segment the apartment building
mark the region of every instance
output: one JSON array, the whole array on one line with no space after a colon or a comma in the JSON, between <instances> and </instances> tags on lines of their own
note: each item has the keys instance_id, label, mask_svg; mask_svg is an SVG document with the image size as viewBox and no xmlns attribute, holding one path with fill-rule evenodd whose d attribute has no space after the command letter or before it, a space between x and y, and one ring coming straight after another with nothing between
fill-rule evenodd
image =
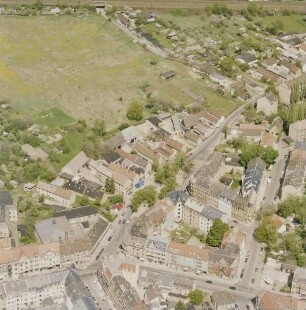
<instances>
[{"instance_id":1,"label":"apartment building","mask_svg":"<svg viewBox=\"0 0 306 310\"><path fill-rule=\"evenodd\" d=\"M0 284L0 308L8 310L45 309L82 310L98 310L91 295L75 270L71 268L67 270L29 277L15 281L5 281Z\"/></svg>"},{"instance_id":2,"label":"apartment building","mask_svg":"<svg viewBox=\"0 0 306 310\"><path fill-rule=\"evenodd\" d=\"M12 248L8 249L4 249L0 250L0 280L6 280L10 278L16 279L22 274L26 273L37 274L44 270L60 266L60 258L59 243L51 243L53 244L33 245L26 245Z\"/></svg>"},{"instance_id":3,"label":"apartment building","mask_svg":"<svg viewBox=\"0 0 306 310\"><path fill-rule=\"evenodd\" d=\"M103 289L108 295L111 299L116 309L125 310L150 310L149 306L143 304L137 294L136 290L132 286L123 276L120 271L114 270L109 266L104 266L101 261L98 270L98 279Z\"/></svg>"}]
</instances>

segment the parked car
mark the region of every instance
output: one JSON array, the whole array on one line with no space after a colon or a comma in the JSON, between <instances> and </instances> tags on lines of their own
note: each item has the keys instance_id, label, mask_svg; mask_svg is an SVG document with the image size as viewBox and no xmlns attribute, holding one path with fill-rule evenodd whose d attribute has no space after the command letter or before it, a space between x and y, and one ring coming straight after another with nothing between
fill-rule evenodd
<instances>
[{"instance_id":1,"label":"parked car","mask_svg":"<svg viewBox=\"0 0 306 310\"><path fill-rule=\"evenodd\" d=\"M254 277L251 282L252 282L252 285L255 281Z\"/></svg>"},{"instance_id":2,"label":"parked car","mask_svg":"<svg viewBox=\"0 0 306 310\"><path fill-rule=\"evenodd\" d=\"M258 272L258 268L255 268L255 272Z\"/></svg>"},{"instance_id":3,"label":"parked car","mask_svg":"<svg viewBox=\"0 0 306 310\"><path fill-rule=\"evenodd\" d=\"M108 239L108 241L111 241L112 237L111 235Z\"/></svg>"},{"instance_id":4,"label":"parked car","mask_svg":"<svg viewBox=\"0 0 306 310\"><path fill-rule=\"evenodd\" d=\"M121 224L122 221L120 219L118 223Z\"/></svg>"},{"instance_id":5,"label":"parked car","mask_svg":"<svg viewBox=\"0 0 306 310\"><path fill-rule=\"evenodd\" d=\"M236 290L236 287L232 286L230 287L229 288L229 289L234 290Z\"/></svg>"},{"instance_id":6,"label":"parked car","mask_svg":"<svg viewBox=\"0 0 306 310\"><path fill-rule=\"evenodd\" d=\"M124 220L121 222L124 224L127 222Z\"/></svg>"},{"instance_id":7,"label":"parked car","mask_svg":"<svg viewBox=\"0 0 306 310\"><path fill-rule=\"evenodd\" d=\"M206 283L211 284L212 284L212 281L210 280L206 280Z\"/></svg>"}]
</instances>

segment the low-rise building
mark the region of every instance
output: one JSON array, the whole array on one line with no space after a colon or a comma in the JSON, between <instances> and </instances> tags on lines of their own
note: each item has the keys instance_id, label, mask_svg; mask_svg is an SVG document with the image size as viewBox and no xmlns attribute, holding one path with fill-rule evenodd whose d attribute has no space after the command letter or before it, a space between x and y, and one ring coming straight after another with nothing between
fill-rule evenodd
<instances>
[{"instance_id":1,"label":"low-rise building","mask_svg":"<svg viewBox=\"0 0 306 310\"><path fill-rule=\"evenodd\" d=\"M301 300L298 299L291 296L288 296L277 294L270 292L263 292L259 297L259 303L260 309L269 310L302 310L306 309L306 305L305 301Z\"/></svg>"},{"instance_id":2,"label":"low-rise building","mask_svg":"<svg viewBox=\"0 0 306 310\"><path fill-rule=\"evenodd\" d=\"M306 268L296 268L294 272L292 281L291 290L291 294L295 297L305 298L306 296Z\"/></svg>"},{"instance_id":3,"label":"low-rise building","mask_svg":"<svg viewBox=\"0 0 306 310\"><path fill-rule=\"evenodd\" d=\"M227 310L236 309L236 302L234 298L230 293L223 291L217 291L219 292L215 292L211 295L211 299L214 309L219 310Z\"/></svg>"},{"instance_id":4,"label":"low-rise building","mask_svg":"<svg viewBox=\"0 0 306 310\"><path fill-rule=\"evenodd\" d=\"M267 93L261 97L257 100L256 109L257 107L257 112L262 112L267 116L277 113L278 107L278 99L274 94L270 93Z\"/></svg>"},{"instance_id":5,"label":"low-rise building","mask_svg":"<svg viewBox=\"0 0 306 310\"><path fill-rule=\"evenodd\" d=\"M69 190L66 190L56 186L40 181L39 181L36 189L38 193L45 196L49 198L57 204L59 204L68 207L72 205L75 201L76 197L75 193Z\"/></svg>"},{"instance_id":6,"label":"low-rise building","mask_svg":"<svg viewBox=\"0 0 306 310\"><path fill-rule=\"evenodd\" d=\"M302 120L297 122L296 122L289 125L289 135L293 140L298 141L305 141L306 139L306 120Z\"/></svg>"}]
</instances>

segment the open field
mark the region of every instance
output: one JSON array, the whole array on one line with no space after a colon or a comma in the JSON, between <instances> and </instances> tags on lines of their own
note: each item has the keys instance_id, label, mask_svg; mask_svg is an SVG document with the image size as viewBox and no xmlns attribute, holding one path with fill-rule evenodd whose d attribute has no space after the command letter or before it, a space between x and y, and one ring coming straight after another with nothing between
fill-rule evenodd
<instances>
[{"instance_id":1,"label":"open field","mask_svg":"<svg viewBox=\"0 0 306 310\"><path fill-rule=\"evenodd\" d=\"M109 127L114 127L121 123L125 120L125 113L127 104L134 100L144 101L144 94L139 87L147 82L151 93L158 95L163 99L178 105L190 104L193 100L183 93L182 89L188 87L197 91L199 96L206 97L210 106L220 107L221 112L228 113L235 108L236 104L230 100L214 94L208 87L204 80L194 77L189 68L179 63L158 58L147 52L141 47L131 41L128 37L109 22L95 14L84 17L76 17L66 16L56 17L52 16L28 17L0 17L0 93L2 97L8 98L19 112L32 115L44 114L49 108L58 107L75 119L83 118L88 120L103 118ZM164 81L159 74L169 70L174 70L178 75L170 81ZM47 122L49 127L55 126L51 117ZM61 124L70 121L70 117L62 118ZM156 65L149 64L151 60L156 60Z\"/></svg>"},{"instance_id":2,"label":"open field","mask_svg":"<svg viewBox=\"0 0 306 310\"><path fill-rule=\"evenodd\" d=\"M280 30L286 33L301 33L306 31L306 24L303 20L303 16L301 15L293 15L289 16L265 16L264 18L260 18L256 21L258 22L265 26L269 26L273 23L277 22L281 22L283 26L284 27Z\"/></svg>"}]
</instances>

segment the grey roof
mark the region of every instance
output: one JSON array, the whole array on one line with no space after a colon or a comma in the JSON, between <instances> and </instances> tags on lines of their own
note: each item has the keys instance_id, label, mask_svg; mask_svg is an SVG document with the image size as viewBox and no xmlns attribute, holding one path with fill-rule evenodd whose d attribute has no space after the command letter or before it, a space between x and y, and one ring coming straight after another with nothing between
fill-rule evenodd
<instances>
[{"instance_id":1,"label":"grey roof","mask_svg":"<svg viewBox=\"0 0 306 310\"><path fill-rule=\"evenodd\" d=\"M258 158L254 159L252 159L249 163L247 169L245 173L245 177L243 183L243 189L246 193L247 192L252 189L253 189L257 192L258 192L261 181L265 167L265 163L262 159Z\"/></svg>"},{"instance_id":2,"label":"grey roof","mask_svg":"<svg viewBox=\"0 0 306 310\"><path fill-rule=\"evenodd\" d=\"M306 141L296 141L294 144L294 149L296 149L305 150L306 152Z\"/></svg>"},{"instance_id":3,"label":"grey roof","mask_svg":"<svg viewBox=\"0 0 306 310\"><path fill-rule=\"evenodd\" d=\"M0 205L11 205L13 204L13 200L10 195L10 192L8 191L0 191Z\"/></svg>"},{"instance_id":4,"label":"grey roof","mask_svg":"<svg viewBox=\"0 0 306 310\"><path fill-rule=\"evenodd\" d=\"M70 224L66 217L62 216L55 219L56 218L51 218L44 220L41 221L35 224L35 227L40 239L43 244L55 242L61 240L65 240L66 237L71 238L73 235Z\"/></svg>"},{"instance_id":5,"label":"grey roof","mask_svg":"<svg viewBox=\"0 0 306 310\"><path fill-rule=\"evenodd\" d=\"M159 117L155 116L153 116L147 119L147 121L148 121L155 126L158 126L161 122L162 124L162 121Z\"/></svg>"},{"instance_id":6,"label":"grey roof","mask_svg":"<svg viewBox=\"0 0 306 310\"><path fill-rule=\"evenodd\" d=\"M243 60L243 61L247 63L252 63L250 62L256 61L256 56L252 54L248 53L240 55L239 54L238 58Z\"/></svg>"},{"instance_id":7,"label":"grey roof","mask_svg":"<svg viewBox=\"0 0 306 310\"><path fill-rule=\"evenodd\" d=\"M170 191L172 192L168 193L167 197L171 199L175 205L176 204L179 202L182 202L184 205L185 203L189 197L189 195L184 191Z\"/></svg>"},{"instance_id":8,"label":"grey roof","mask_svg":"<svg viewBox=\"0 0 306 310\"><path fill-rule=\"evenodd\" d=\"M161 236L149 236L147 239L146 244L146 248L157 250L165 252L168 245L169 241L168 239Z\"/></svg>"},{"instance_id":9,"label":"grey roof","mask_svg":"<svg viewBox=\"0 0 306 310\"><path fill-rule=\"evenodd\" d=\"M86 206L82 207L76 208L69 210L55 212L54 217L60 217L65 216L68 220L76 218L98 214L98 211L95 209L91 207L87 207Z\"/></svg>"},{"instance_id":10,"label":"grey roof","mask_svg":"<svg viewBox=\"0 0 306 310\"><path fill-rule=\"evenodd\" d=\"M104 158L107 163L115 162L116 161L120 159L120 155L116 152L112 152Z\"/></svg>"},{"instance_id":11,"label":"grey roof","mask_svg":"<svg viewBox=\"0 0 306 310\"><path fill-rule=\"evenodd\" d=\"M168 71L164 73L161 75L161 76L166 79L168 79L174 77L176 75L174 71Z\"/></svg>"},{"instance_id":12,"label":"grey roof","mask_svg":"<svg viewBox=\"0 0 306 310\"><path fill-rule=\"evenodd\" d=\"M224 213L209 206L204 206L201 212L201 215L208 219L213 220L219 218L221 218L224 214Z\"/></svg>"},{"instance_id":13,"label":"grey roof","mask_svg":"<svg viewBox=\"0 0 306 310\"><path fill-rule=\"evenodd\" d=\"M73 306L73 310L96 310L99 308L97 308L93 299L89 292L89 291L86 287L78 274L75 269L70 269L70 271L67 276L66 279L65 283L66 291L68 297Z\"/></svg>"}]
</instances>

